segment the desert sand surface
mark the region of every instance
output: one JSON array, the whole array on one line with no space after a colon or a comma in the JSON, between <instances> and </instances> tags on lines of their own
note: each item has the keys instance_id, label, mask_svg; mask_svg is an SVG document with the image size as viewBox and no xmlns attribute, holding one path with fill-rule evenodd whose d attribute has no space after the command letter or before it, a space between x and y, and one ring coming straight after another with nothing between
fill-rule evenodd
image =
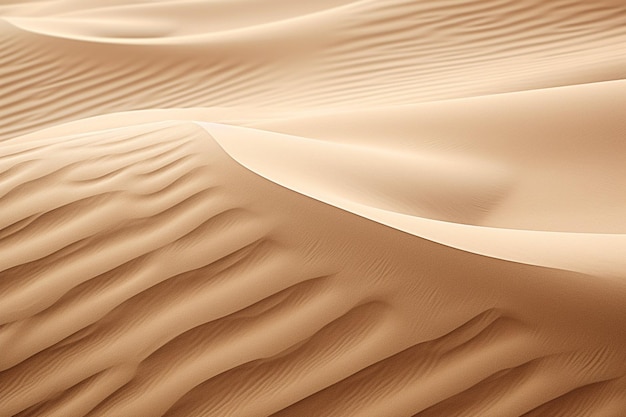
<instances>
[{"instance_id":1,"label":"desert sand surface","mask_svg":"<svg viewBox=\"0 0 626 417\"><path fill-rule=\"evenodd\" d=\"M5 0L0 3L0 416L208 417L407 417L626 416L626 3L622 0L328 0L306 1L272 0Z\"/></svg>"}]
</instances>

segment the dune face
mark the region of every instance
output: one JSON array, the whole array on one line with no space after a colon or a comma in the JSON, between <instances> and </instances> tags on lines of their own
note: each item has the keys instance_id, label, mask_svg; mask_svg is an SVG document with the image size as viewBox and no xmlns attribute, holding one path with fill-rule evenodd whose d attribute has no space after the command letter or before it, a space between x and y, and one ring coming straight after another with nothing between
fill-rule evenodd
<instances>
[{"instance_id":1,"label":"dune face","mask_svg":"<svg viewBox=\"0 0 626 417\"><path fill-rule=\"evenodd\" d=\"M626 416L626 2L611 0L500 1L322 0L313 2L278 0L197 1L104 0L10 1L0 3L0 416L204 417L319 416L399 417L430 416Z\"/></svg>"}]
</instances>

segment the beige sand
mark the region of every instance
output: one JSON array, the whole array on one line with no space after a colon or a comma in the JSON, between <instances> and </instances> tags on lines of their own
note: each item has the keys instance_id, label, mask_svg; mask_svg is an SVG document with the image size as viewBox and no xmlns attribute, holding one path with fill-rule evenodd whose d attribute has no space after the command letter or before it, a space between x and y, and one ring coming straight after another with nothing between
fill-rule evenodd
<instances>
[{"instance_id":1,"label":"beige sand","mask_svg":"<svg viewBox=\"0 0 626 417\"><path fill-rule=\"evenodd\" d=\"M199 416L360 416L371 417L454 416L626 416L626 80L626 3L620 0L569 1L263 0L71 0L27 1L11 0L0 3L0 416Z\"/></svg>"}]
</instances>

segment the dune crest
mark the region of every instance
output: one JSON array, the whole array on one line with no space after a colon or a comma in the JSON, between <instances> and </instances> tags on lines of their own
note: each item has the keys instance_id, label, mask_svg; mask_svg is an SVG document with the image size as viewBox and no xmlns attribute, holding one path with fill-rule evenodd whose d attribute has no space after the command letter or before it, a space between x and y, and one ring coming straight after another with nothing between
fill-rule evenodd
<instances>
[{"instance_id":1,"label":"dune crest","mask_svg":"<svg viewBox=\"0 0 626 417\"><path fill-rule=\"evenodd\" d=\"M386 225L445 245L483 255L523 263L620 278L626 269L626 260L622 254L626 244L626 234L607 234L509 229L484 226L472 211L482 218L494 209L488 203L496 204L506 190L498 191L511 175L500 167L490 168L486 162L461 161L457 157L447 161L442 157L393 153L386 155L385 150L373 150L352 145L338 145L238 127L205 123L200 123L234 159L250 170L276 183L313 198ZM406 212L406 207L412 208L415 212ZM417 201L405 202L412 197ZM481 199L481 192L488 196ZM463 218L452 217L456 213ZM341 177L341 183L334 182Z\"/></svg>"}]
</instances>

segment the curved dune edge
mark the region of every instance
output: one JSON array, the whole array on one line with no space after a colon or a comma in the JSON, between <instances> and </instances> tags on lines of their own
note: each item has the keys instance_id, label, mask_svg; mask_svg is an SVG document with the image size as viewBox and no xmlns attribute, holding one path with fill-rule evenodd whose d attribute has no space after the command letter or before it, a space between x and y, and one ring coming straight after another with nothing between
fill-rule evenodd
<instances>
[{"instance_id":1,"label":"curved dune edge","mask_svg":"<svg viewBox=\"0 0 626 417\"><path fill-rule=\"evenodd\" d=\"M626 234L570 233L494 228L454 223L404 214L347 199L344 195L332 192L334 188L330 178L319 177L308 163L313 148L322 148L321 154L328 154L328 149L339 145L312 141L287 135L247 128L230 126L221 124L196 122L210 133L225 151L239 163L252 171L278 184L312 198L408 233L439 243L467 251L500 259L597 275L623 278L623 273L626 268L626 259L623 255L623 249L626 245ZM355 156L355 149L340 149L346 161ZM282 169L278 161L287 161L294 167L300 167L300 171ZM303 141L307 145L298 150L298 144ZM399 176L393 180L400 182L406 179ZM338 182L345 178L337 177ZM416 164L422 162L417 158ZM339 160L339 164L346 162Z\"/></svg>"},{"instance_id":2,"label":"curved dune edge","mask_svg":"<svg viewBox=\"0 0 626 417\"><path fill-rule=\"evenodd\" d=\"M74 5L50 5L51 9L41 16L31 9L18 7L4 17L5 21L24 31L45 36L92 42L148 45L175 42L195 42L215 38L223 38L233 34L250 32L260 34L281 25L306 22L317 15L331 12L336 8L350 7L354 0L324 0L313 3L298 3L275 0L262 2L258 0L239 1L238 3L218 2L200 2L191 0L176 3L162 2L155 4L103 4L99 6L93 3ZM260 7L272 9L272 13L241 13L242 8ZM185 25L181 27L177 22L185 20ZM207 22L206 15L212 17Z\"/></svg>"},{"instance_id":3,"label":"curved dune edge","mask_svg":"<svg viewBox=\"0 0 626 417\"><path fill-rule=\"evenodd\" d=\"M273 21L247 22L246 26L221 28L207 33L205 28L198 28L195 32L187 33L175 33L181 29L174 20L167 16L168 10L161 10L163 17L146 21L145 17L137 16L133 19L127 18L128 10L122 9L119 15L105 19L100 13L94 16L48 17L43 18L35 17L12 17L6 16L1 19L25 32L48 37L85 42L105 43L125 45L157 45L187 43L194 43L219 40L227 40L241 36L257 36L262 35L267 31L274 31L282 26L285 30L289 30L290 26L314 23L317 14L328 12L330 10L321 10L313 11L308 14L298 14ZM346 5L340 5L330 8L341 7ZM189 13L194 13L193 8Z\"/></svg>"},{"instance_id":4,"label":"curved dune edge","mask_svg":"<svg viewBox=\"0 0 626 417\"><path fill-rule=\"evenodd\" d=\"M169 121L43 138L17 140L2 145L1 169L11 181L4 183L0 245L0 350L0 416L204 416L211 415L316 417L322 415L404 416L409 415L544 415L557 412L620 410L625 399L626 373L621 322L625 282L509 262L462 251L407 234L289 190L243 167L224 151L213 135L224 138L222 128L247 142L255 131L209 124L210 134L196 123Z\"/></svg>"}]
</instances>

